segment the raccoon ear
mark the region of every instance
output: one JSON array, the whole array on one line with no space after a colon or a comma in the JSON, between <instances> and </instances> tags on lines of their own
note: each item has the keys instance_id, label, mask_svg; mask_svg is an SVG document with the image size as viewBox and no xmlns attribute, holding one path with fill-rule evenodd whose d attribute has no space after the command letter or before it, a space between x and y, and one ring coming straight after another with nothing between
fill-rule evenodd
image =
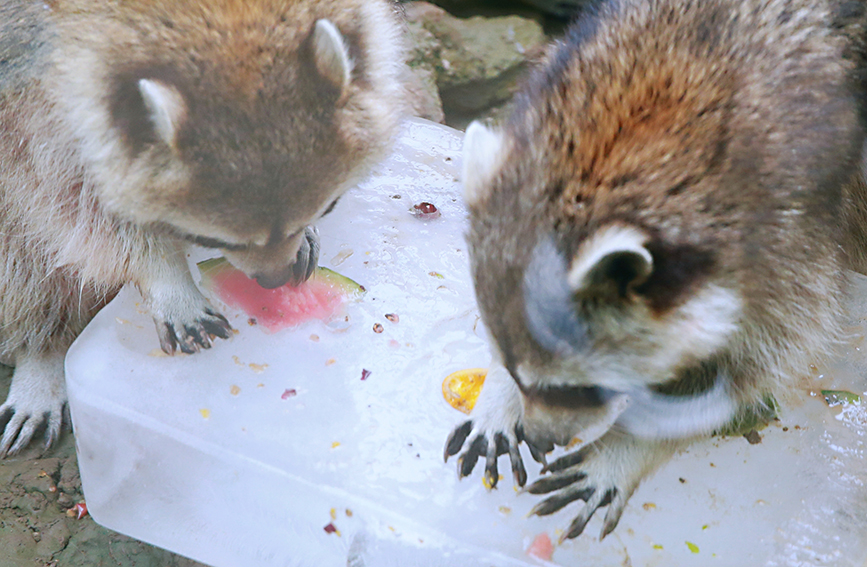
<instances>
[{"instance_id":1,"label":"raccoon ear","mask_svg":"<svg viewBox=\"0 0 867 567\"><path fill-rule=\"evenodd\" d=\"M653 268L653 259L650 253L644 246L648 239L647 235L633 227L614 225L601 229L584 241L572 260L567 277L568 285L575 293L623 297L629 288L640 284L646 280Z\"/></svg>"},{"instance_id":2,"label":"raccoon ear","mask_svg":"<svg viewBox=\"0 0 867 567\"><path fill-rule=\"evenodd\" d=\"M175 88L156 80L148 79L139 79L138 84L139 90L148 112L158 138L171 147L174 147L176 136L182 121L186 114L186 105L182 96Z\"/></svg>"},{"instance_id":3,"label":"raccoon ear","mask_svg":"<svg viewBox=\"0 0 867 567\"><path fill-rule=\"evenodd\" d=\"M342 35L335 25L327 19L321 19L316 22L313 33L313 54L317 70L329 81L342 90L350 83L351 77L352 64L346 44Z\"/></svg>"},{"instance_id":4,"label":"raccoon ear","mask_svg":"<svg viewBox=\"0 0 867 567\"><path fill-rule=\"evenodd\" d=\"M471 205L479 203L486 195L485 187L504 161L507 152L506 142L504 134L489 128L478 121L473 121L467 128L463 142L463 174L464 196L465 202Z\"/></svg>"}]
</instances>

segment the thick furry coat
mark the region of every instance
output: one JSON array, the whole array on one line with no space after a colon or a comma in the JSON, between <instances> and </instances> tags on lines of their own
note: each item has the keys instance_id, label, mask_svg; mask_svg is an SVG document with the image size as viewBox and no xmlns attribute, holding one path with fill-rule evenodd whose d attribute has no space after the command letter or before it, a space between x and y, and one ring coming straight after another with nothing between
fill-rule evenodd
<instances>
[{"instance_id":1,"label":"thick furry coat","mask_svg":"<svg viewBox=\"0 0 867 567\"><path fill-rule=\"evenodd\" d=\"M525 439L537 457L577 435L590 444L546 468L553 472L528 490L556 493L534 510L546 515L579 498L587 502L564 537L576 537L597 508L609 504L602 535L614 528L626 502L642 478L689 440L709 433L775 395L782 398L809 365L825 354L839 337L845 267L864 267L865 194L860 167L865 137L865 2L837 0L625 0L601 3L572 26L563 40L554 44L518 96L510 119L501 127L470 126L465 143L465 189L471 212L471 262L480 308L503 368L492 372L501 386L486 385L472 420L456 429L446 446L446 456L460 452L460 475L469 474L478 456L487 456L486 473L496 483L496 454L509 451L519 484L526 478L515 445Z\"/></svg>"},{"instance_id":2,"label":"thick furry coat","mask_svg":"<svg viewBox=\"0 0 867 567\"><path fill-rule=\"evenodd\" d=\"M16 367L9 397L0 410L0 456L22 449L46 419L49 444L58 431L65 397L61 362L68 346L95 313L125 283L137 284L154 316L163 349L190 352L209 347L213 336L228 337L228 324L194 288L182 254L184 240L222 249L234 265L269 287L307 278L316 262L318 236L311 224L387 150L398 120L400 103L398 29L387 1L197 0L190 2L123 0L118 2L2 0L0 10L0 358Z\"/></svg>"}]
</instances>

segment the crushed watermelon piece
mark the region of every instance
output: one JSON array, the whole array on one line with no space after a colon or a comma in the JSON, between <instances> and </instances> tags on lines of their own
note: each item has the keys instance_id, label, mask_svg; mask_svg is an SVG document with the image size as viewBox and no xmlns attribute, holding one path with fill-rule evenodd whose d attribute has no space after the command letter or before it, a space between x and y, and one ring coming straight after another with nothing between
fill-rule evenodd
<instances>
[{"instance_id":1,"label":"crushed watermelon piece","mask_svg":"<svg viewBox=\"0 0 867 567\"><path fill-rule=\"evenodd\" d=\"M363 293L364 288L354 281L328 268L318 267L309 280L296 287L286 285L273 289L263 288L254 280L232 266L223 258L215 258L198 263L203 286L214 293L228 306L240 309L258 324L273 332L289 327L293 327L311 319L327 320L336 314L345 301Z\"/></svg>"},{"instance_id":2,"label":"crushed watermelon piece","mask_svg":"<svg viewBox=\"0 0 867 567\"><path fill-rule=\"evenodd\" d=\"M537 535L526 551L527 555L546 561L550 561L552 557L554 549L552 542L548 534L543 532Z\"/></svg>"}]
</instances>

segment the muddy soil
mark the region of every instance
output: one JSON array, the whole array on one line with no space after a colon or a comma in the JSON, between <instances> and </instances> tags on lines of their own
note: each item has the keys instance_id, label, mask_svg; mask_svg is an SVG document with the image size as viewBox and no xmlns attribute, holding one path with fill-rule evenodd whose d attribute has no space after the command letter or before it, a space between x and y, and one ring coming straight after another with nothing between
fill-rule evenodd
<instances>
[{"instance_id":1,"label":"muddy soil","mask_svg":"<svg viewBox=\"0 0 867 567\"><path fill-rule=\"evenodd\" d=\"M58 444L43 455L40 447L32 447L22 454L0 462L0 567L204 567L200 563L184 558L101 527L88 515L78 520L74 514L74 506L83 500L73 437L67 425ZM4 400L8 392L11 370L0 366L0 400Z\"/></svg>"}]
</instances>

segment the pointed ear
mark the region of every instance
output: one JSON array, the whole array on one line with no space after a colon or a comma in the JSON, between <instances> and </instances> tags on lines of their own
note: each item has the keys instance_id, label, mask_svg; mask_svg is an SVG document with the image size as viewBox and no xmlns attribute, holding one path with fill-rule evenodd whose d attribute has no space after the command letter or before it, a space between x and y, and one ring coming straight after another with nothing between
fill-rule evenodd
<instances>
[{"instance_id":1,"label":"pointed ear","mask_svg":"<svg viewBox=\"0 0 867 567\"><path fill-rule=\"evenodd\" d=\"M159 139L169 146L174 147L177 133L187 112L186 105L182 96L175 88L159 81L150 79L139 79L138 85L142 98L149 113L151 121Z\"/></svg>"},{"instance_id":2,"label":"pointed ear","mask_svg":"<svg viewBox=\"0 0 867 567\"><path fill-rule=\"evenodd\" d=\"M352 64L346 44L342 35L335 25L327 19L321 19L316 22L313 33L313 54L317 70L329 81L342 91L350 83L351 77Z\"/></svg>"},{"instance_id":3,"label":"pointed ear","mask_svg":"<svg viewBox=\"0 0 867 567\"><path fill-rule=\"evenodd\" d=\"M472 205L481 202L487 194L488 184L496 172L504 162L507 152L507 145L505 135L488 127L477 121L473 121L467 128L463 142L463 174L464 196L466 203Z\"/></svg>"},{"instance_id":4,"label":"pointed ear","mask_svg":"<svg viewBox=\"0 0 867 567\"><path fill-rule=\"evenodd\" d=\"M629 288L639 285L647 279L653 268L653 258L645 246L648 236L638 229L626 226L612 225L600 230L586 240L573 258L567 276L567 282L574 293L610 296L624 296Z\"/></svg>"}]
</instances>

